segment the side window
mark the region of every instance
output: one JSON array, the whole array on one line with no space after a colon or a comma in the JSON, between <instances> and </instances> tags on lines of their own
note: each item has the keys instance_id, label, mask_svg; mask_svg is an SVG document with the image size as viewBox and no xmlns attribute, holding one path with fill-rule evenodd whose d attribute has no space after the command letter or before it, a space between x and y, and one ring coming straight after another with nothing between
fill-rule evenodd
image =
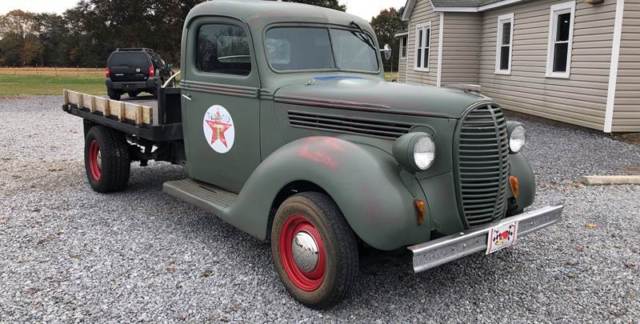
<instances>
[{"instance_id":1,"label":"side window","mask_svg":"<svg viewBox=\"0 0 640 324\"><path fill-rule=\"evenodd\" d=\"M547 77L569 78L570 73L571 51L572 47L573 29L573 23L575 15L575 2L569 2L551 6L549 33L548 55L547 62L547 69L546 73Z\"/></svg>"},{"instance_id":2,"label":"side window","mask_svg":"<svg viewBox=\"0 0 640 324\"><path fill-rule=\"evenodd\" d=\"M511 14L503 15L498 17L497 31L496 60L496 66L495 73L500 74L511 74L512 41L513 39L513 23L514 17L512 12Z\"/></svg>"},{"instance_id":3,"label":"side window","mask_svg":"<svg viewBox=\"0 0 640 324\"><path fill-rule=\"evenodd\" d=\"M426 24L418 25L416 32L416 65L415 63L416 70L428 71L429 69L430 40L431 36L431 27L430 22Z\"/></svg>"},{"instance_id":4,"label":"side window","mask_svg":"<svg viewBox=\"0 0 640 324\"><path fill-rule=\"evenodd\" d=\"M198 70L205 72L247 76L251 71L251 61L249 40L244 31L241 27L229 24L206 24L199 28L197 37L196 66Z\"/></svg>"},{"instance_id":5,"label":"side window","mask_svg":"<svg viewBox=\"0 0 640 324\"><path fill-rule=\"evenodd\" d=\"M404 36L400 38L400 58L402 59L406 59L407 55L407 38L408 37Z\"/></svg>"}]
</instances>

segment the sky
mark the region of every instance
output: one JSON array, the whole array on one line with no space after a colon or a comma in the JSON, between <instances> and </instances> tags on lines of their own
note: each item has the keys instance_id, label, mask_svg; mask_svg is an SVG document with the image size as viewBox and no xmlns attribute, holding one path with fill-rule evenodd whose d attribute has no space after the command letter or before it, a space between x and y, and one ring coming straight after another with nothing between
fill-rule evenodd
<instances>
[{"instance_id":1,"label":"sky","mask_svg":"<svg viewBox=\"0 0 640 324\"><path fill-rule=\"evenodd\" d=\"M68 9L73 7L79 0L31 0L27 1L5 0L0 0L0 14L4 14L15 9L20 9L25 11L38 12L61 13ZM382 10L391 7L399 8L405 4L406 0L339 0L341 4L347 4L347 12L361 17L367 20L376 15Z\"/></svg>"}]
</instances>

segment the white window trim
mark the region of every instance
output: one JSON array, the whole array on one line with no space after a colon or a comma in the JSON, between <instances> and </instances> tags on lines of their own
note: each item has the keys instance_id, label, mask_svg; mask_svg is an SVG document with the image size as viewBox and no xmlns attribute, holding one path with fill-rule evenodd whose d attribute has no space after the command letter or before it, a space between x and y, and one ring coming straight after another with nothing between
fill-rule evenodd
<instances>
[{"instance_id":1,"label":"white window trim","mask_svg":"<svg viewBox=\"0 0 640 324\"><path fill-rule=\"evenodd\" d=\"M424 23L416 25L415 36L415 45L414 56L415 60L414 65L414 70L416 71L429 72L430 68L429 60L431 55L431 47L432 43L431 38L432 34L431 25L431 21ZM427 36L426 30L429 30L429 47L424 47L421 49L428 48L429 50L426 60L426 67L424 67L424 63L423 61L424 55L421 55L420 60L417 58L419 42L418 38L419 36L419 32L422 28L424 37L423 46L426 42L426 34ZM423 63L423 67L421 67L419 63Z\"/></svg>"},{"instance_id":2,"label":"white window trim","mask_svg":"<svg viewBox=\"0 0 640 324\"><path fill-rule=\"evenodd\" d=\"M400 49L399 58L402 59L406 59L408 55L408 51L406 50L408 45L408 37L406 36L401 36L400 38L400 42L399 51ZM403 47L403 43L404 41L404 45Z\"/></svg>"},{"instance_id":3,"label":"white window trim","mask_svg":"<svg viewBox=\"0 0 640 324\"><path fill-rule=\"evenodd\" d=\"M497 20L496 47L496 53L495 74L510 75L511 73L512 62L513 42L514 18L514 13L499 16ZM508 61L508 67L505 71L500 68L501 50L502 48L503 24L507 23L511 23L510 30L509 50Z\"/></svg>"},{"instance_id":4,"label":"white window trim","mask_svg":"<svg viewBox=\"0 0 640 324\"><path fill-rule=\"evenodd\" d=\"M572 46L573 40L573 33L575 21L575 1L571 1L551 6L550 11L549 25L548 46L546 73L546 77L551 78L569 78L571 69ZM571 22L569 28L569 37L568 42L566 72L553 72L553 63L555 48L555 38L557 30L557 16L567 12L571 14Z\"/></svg>"}]
</instances>

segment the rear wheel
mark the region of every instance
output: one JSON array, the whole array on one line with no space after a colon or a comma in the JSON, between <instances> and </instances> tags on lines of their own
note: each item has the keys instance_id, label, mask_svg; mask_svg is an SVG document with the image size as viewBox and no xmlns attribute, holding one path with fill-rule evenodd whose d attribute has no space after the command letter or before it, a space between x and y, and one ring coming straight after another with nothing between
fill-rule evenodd
<instances>
[{"instance_id":1,"label":"rear wheel","mask_svg":"<svg viewBox=\"0 0 640 324\"><path fill-rule=\"evenodd\" d=\"M277 272L288 291L296 300L310 307L325 308L337 304L347 295L358 273L358 251L356 238L335 203L325 194L308 192L295 195L284 201L275 215L271 236L272 257Z\"/></svg>"},{"instance_id":2,"label":"rear wheel","mask_svg":"<svg viewBox=\"0 0 640 324\"><path fill-rule=\"evenodd\" d=\"M122 93L117 90L110 88L108 88L108 95L110 99L115 100L120 100Z\"/></svg>"},{"instance_id":3,"label":"rear wheel","mask_svg":"<svg viewBox=\"0 0 640 324\"><path fill-rule=\"evenodd\" d=\"M118 191L125 189L128 182L130 171L130 161L128 147L125 137L120 133L101 126L94 126L88 132L85 139L85 167L86 173L89 183L93 190L102 193Z\"/></svg>"}]
</instances>

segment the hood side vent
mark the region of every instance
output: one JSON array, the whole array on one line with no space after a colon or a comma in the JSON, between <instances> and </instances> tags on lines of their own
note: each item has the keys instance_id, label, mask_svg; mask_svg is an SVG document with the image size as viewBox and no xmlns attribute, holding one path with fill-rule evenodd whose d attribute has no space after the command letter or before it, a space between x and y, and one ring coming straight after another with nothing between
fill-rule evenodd
<instances>
[{"instance_id":1,"label":"hood side vent","mask_svg":"<svg viewBox=\"0 0 640 324\"><path fill-rule=\"evenodd\" d=\"M295 111L288 111L289 125L298 128L303 128L324 131L372 136L390 139L395 139L407 133L413 125L405 123L376 120L338 116Z\"/></svg>"}]
</instances>

